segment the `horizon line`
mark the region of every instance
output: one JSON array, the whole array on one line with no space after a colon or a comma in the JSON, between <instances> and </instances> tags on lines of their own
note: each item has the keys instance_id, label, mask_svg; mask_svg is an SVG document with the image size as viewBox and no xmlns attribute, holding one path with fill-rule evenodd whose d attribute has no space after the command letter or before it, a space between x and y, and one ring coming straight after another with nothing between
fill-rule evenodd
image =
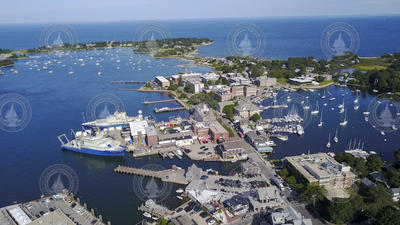
<instances>
[{"instance_id":1,"label":"horizon line","mask_svg":"<svg viewBox=\"0 0 400 225\"><path fill-rule=\"evenodd\" d=\"M95 23L122 23L133 22L166 21L185 21L208 20L247 20L270 19L284 19L307 18L345 18L354 17L352 18L359 17L381 17L385 16L392 17L396 17L400 16L400 12L396 14L353 14L333 15L335 14L329 15L296 15L292 16L288 15L284 16L274 16L252 17L220 17L198 18L179 18L157 19L139 19L133 20L129 19L113 20L104 20L72 21L59 21L51 22L47 21L39 22L40 21L34 22L22 22L8 23L10 22L4 23L0 22L0 25L25 25L30 24L34 25L34 24L38 25L43 24L72 24Z\"/></svg>"}]
</instances>

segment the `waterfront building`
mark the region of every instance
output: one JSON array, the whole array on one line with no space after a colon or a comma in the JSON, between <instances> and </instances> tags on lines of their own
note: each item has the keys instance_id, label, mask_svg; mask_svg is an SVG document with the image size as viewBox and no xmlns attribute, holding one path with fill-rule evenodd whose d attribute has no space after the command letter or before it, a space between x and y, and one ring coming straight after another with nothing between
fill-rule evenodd
<instances>
[{"instance_id":1,"label":"waterfront building","mask_svg":"<svg viewBox=\"0 0 400 225\"><path fill-rule=\"evenodd\" d=\"M253 96L257 95L257 87L254 85L248 85L244 86L244 96L247 97Z\"/></svg>"},{"instance_id":2,"label":"waterfront building","mask_svg":"<svg viewBox=\"0 0 400 225\"><path fill-rule=\"evenodd\" d=\"M218 145L217 149L219 154L220 154L221 158L226 159L232 159L236 157L241 156L245 154L245 150L243 146L243 144L241 140L229 140L231 141L224 142Z\"/></svg>"},{"instance_id":3,"label":"waterfront building","mask_svg":"<svg viewBox=\"0 0 400 225\"><path fill-rule=\"evenodd\" d=\"M149 127L148 122L145 120L141 120L139 121L129 122L129 125L131 133L132 140L137 143L143 143L144 139L145 141L146 132L146 128Z\"/></svg>"},{"instance_id":4,"label":"waterfront building","mask_svg":"<svg viewBox=\"0 0 400 225\"><path fill-rule=\"evenodd\" d=\"M171 76L172 82L173 80L176 84L179 80L179 77L181 77L183 81L187 81L191 79L196 79L200 80L201 79L201 75L203 74L200 73L184 72L179 74L173 75Z\"/></svg>"},{"instance_id":5,"label":"waterfront building","mask_svg":"<svg viewBox=\"0 0 400 225\"><path fill-rule=\"evenodd\" d=\"M183 130L191 130L192 125L186 120L184 120L179 124L182 126Z\"/></svg>"},{"instance_id":6,"label":"waterfront building","mask_svg":"<svg viewBox=\"0 0 400 225\"><path fill-rule=\"evenodd\" d=\"M211 137L214 142L217 142L223 140L228 140L229 138L229 132L218 122L213 122L209 124L210 129L209 132Z\"/></svg>"},{"instance_id":7,"label":"waterfront building","mask_svg":"<svg viewBox=\"0 0 400 225\"><path fill-rule=\"evenodd\" d=\"M304 219L304 217L298 212L295 209L290 206L286 207L283 212L274 212L269 215L268 219L271 225L312 225L312 223L311 219Z\"/></svg>"},{"instance_id":8,"label":"waterfront building","mask_svg":"<svg viewBox=\"0 0 400 225\"><path fill-rule=\"evenodd\" d=\"M331 200L337 198L347 198L348 194L345 189L353 185L356 177L355 174L350 171L350 166L344 163L340 163L326 153L318 153L312 154L286 157L285 159L289 165L296 169L310 183L317 182L320 186L324 186L327 190L327 198Z\"/></svg>"},{"instance_id":9,"label":"waterfront building","mask_svg":"<svg viewBox=\"0 0 400 225\"><path fill-rule=\"evenodd\" d=\"M257 131L251 131L247 133L245 138L247 142L253 146L256 149L261 152L272 152L273 150L274 149L270 146L273 145L273 142L263 135L259 135L255 132Z\"/></svg>"},{"instance_id":10,"label":"waterfront building","mask_svg":"<svg viewBox=\"0 0 400 225\"><path fill-rule=\"evenodd\" d=\"M297 85L305 85L312 84L315 80L314 78L307 76L298 76L300 77L293 78L289 78L289 82L294 84Z\"/></svg>"},{"instance_id":11,"label":"waterfront building","mask_svg":"<svg viewBox=\"0 0 400 225\"><path fill-rule=\"evenodd\" d=\"M149 127L145 127L146 139L146 141L147 145L152 146L158 144L158 137L157 132L154 126L147 126Z\"/></svg>"},{"instance_id":12,"label":"waterfront building","mask_svg":"<svg viewBox=\"0 0 400 225\"><path fill-rule=\"evenodd\" d=\"M275 78L273 78L265 76L261 76L257 78L256 83L258 86L262 87L266 87L275 86L277 83L277 79Z\"/></svg>"},{"instance_id":13,"label":"waterfront building","mask_svg":"<svg viewBox=\"0 0 400 225\"><path fill-rule=\"evenodd\" d=\"M161 76L157 76L155 77L155 81L160 87L164 88L168 88L170 84L168 80L165 77Z\"/></svg>"},{"instance_id":14,"label":"waterfront building","mask_svg":"<svg viewBox=\"0 0 400 225\"><path fill-rule=\"evenodd\" d=\"M208 190L206 183L204 180L196 179L198 180L192 180L189 184L185 189L185 191L190 199L194 201L199 203L200 205L204 205L211 202L220 200L220 195L217 191Z\"/></svg>"}]
</instances>

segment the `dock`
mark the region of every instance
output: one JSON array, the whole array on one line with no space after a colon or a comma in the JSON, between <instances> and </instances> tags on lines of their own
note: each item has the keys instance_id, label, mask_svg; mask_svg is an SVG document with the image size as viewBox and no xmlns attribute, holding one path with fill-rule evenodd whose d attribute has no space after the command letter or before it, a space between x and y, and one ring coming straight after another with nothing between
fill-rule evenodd
<instances>
[{"instance_id":1,"label":"dock","mask_svg":"<svg viewBox=\"0 0 400 225\"><path fill-rule=\"evenodd\" d=\"M160 171L146 170L145 169L122 166L119 165L118 167L114 169L114 172L119 173L131 175L136 175L157 178L164 182L169 182L179 184L186 185L189 183L185 177L185 170L176 166L172 166L172 169L168 169Z\"/></svg>"},{"instance_id":2,"label":"dock","mask_svg":"<svg viewBox=\"0 0 400 225\"><path fill-rule=\"evenodd\" d=\"M163 103L170 102L176 102L176 100L174 99L167 99L165 100L148 101L145 101L142 103L146 105L151 104Z\"/></svg>"},{"instance_id":3,"label":"dock","mask_svg":"<svg viewBox=\"0 0 400 225\"><path fill-rule=\"evenodd\" d=\"M126 80L124 81L122 80L118 81L111 81L111 84L145 84L146 82L147 81L142 81Z\"/></svg>"},{"instance_id":4,"label":"dock","mask_svg":"<svg viewBox=\"0 0 400 225\"><path fill-rule=\"evenodd\" d=\"M157 113L168 112L175 111L186 110L186 107L177 107L173 108L166 107L162 108L159 109L155 108L154 107L154 112Z\"/></svg>"}]
</instances>

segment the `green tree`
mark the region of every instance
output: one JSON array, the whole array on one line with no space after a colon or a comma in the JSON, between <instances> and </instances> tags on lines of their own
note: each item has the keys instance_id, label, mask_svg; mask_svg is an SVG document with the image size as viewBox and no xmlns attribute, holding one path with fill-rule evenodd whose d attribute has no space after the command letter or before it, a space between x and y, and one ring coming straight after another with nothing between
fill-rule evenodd
<instances>
[{"instance_id":1,"label":"green tree","mask_svg":"<svg viewBox=\"0 0 400 225\"><path fill-rule=\"evenodd\" d=\"M365 202L367 203L366 211L368 216L372 218L373 217L383 208L394 205L393 204L392 197L384 186L379 184L379 185L369 189L365 198Z\"/></svg>"},{"instance_id":2,"label":"green tree","mask_svg":"<svg viewBox=\"0 0 400 225\"><path fill-rule=\"evenodd\" d=\"M400 161L400 149L397 150L397 152L396 150L394 154L397 161Z\"/></svg>"},{"instance_id":3,"label":"green tree","mask_svg":"<svg viewBox=\"0 0 400 225\"><path fill-rule=\"evenodd\" d=\"M223 114L224 112L227 118L232 120L234 116L234 107L237 105L233 104L232 105L228 105L224 106L223 110Z\"/></svg>"},{"instance_id":4,"label":"green tree","mask_svg":"<svg viewBox=\"0 0 400 225\"><path fill-rule=\"evenodd\" d=\"M250 118L250 120L251 120L255 122L261 119L260 115L257 113L253 114Z\"/></svg>"},{"instance_id":5,"label":"green tree","mask_svg":"<svg viewBox=\"0 0 400 225\"><path fill-rule=\"evenodd\" d=\"M301 195L301 199L309 204L312 204L317 203L324 200L327 192L325 188L326 187L320 186L316 183L310 183L312 184L308 184L305 190Z\"/></svg>"},{"instance_id":6,"label":"green tree","mask_svg":"<svg viewBox=\"0 0 400 225\"><path fill-rule=\"evenodd\" d=\"M178 86L181 87L183 86L183 82L182 75L180 75L178 79Z\"/></svg>"},{"instance_id":7,"label":"green tree","mask_svg":"<svg viewBox=\"0 0 400 225\"><path fill-rule=\"evenodd\" d=\"M185 86L184 90L189 93L195 93L194 85L193 84L187 83Z\"/></svg>"},{"instance_id":8,"label":"green tree","mask_svg":"<svg viewBox=\"0 0 400 225\"><path fill-rule=\"evenodd\" d=\"M367 167L369 172L380 171L382 170L383 164L382 160L380 160L377 156L371 155L369 156L368 156L366 164Z\"/></svg>"},{"instance_id":9,"label":"green tree","mask_svg":"<svg viewBox=\"0 0 400 225\"><path fill-rule=\"evenodd\" d=\"M399 210L397 210L391 207L386 207L379 211L379 212L374 219L374 224L379 225L399 225L400 223L400 214Z\"/></svg>"}]
</instances>

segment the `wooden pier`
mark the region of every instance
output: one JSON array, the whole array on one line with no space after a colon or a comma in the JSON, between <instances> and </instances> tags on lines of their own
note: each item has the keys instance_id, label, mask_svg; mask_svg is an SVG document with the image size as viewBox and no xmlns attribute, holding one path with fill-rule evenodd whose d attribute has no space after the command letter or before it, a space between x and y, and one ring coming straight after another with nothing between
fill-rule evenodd
<instances>
[{"instance_id":1,"label":"wooden pier","mask_svg":"<svg viewBox=\"0 0 400 225\"><path fill-rule=\"evenodd\" d=\"M188 183L184 175L185 174L185 170L181 168L174 166L173 165L172 169L168 169L160 171L147 170L139 168L135 168L124 166L119 166L113 170L115 171L113 172L131 175L135 175L152 177L157 178L164 182L169 182L178 184L187 185Z\"/></svg>"},{"instance_id":2,"label":"wooden pier","mask_svg":"<svg viewBox=\"0 0 400 225\"><path fill-rule=\"evenodd\" d=\"M165 100L150 101L145 101L142 103L146 105L151 104L163 103L170 102L176 102L176 100L174 99L167 99Z\"/></svg>"}]
</instances>

